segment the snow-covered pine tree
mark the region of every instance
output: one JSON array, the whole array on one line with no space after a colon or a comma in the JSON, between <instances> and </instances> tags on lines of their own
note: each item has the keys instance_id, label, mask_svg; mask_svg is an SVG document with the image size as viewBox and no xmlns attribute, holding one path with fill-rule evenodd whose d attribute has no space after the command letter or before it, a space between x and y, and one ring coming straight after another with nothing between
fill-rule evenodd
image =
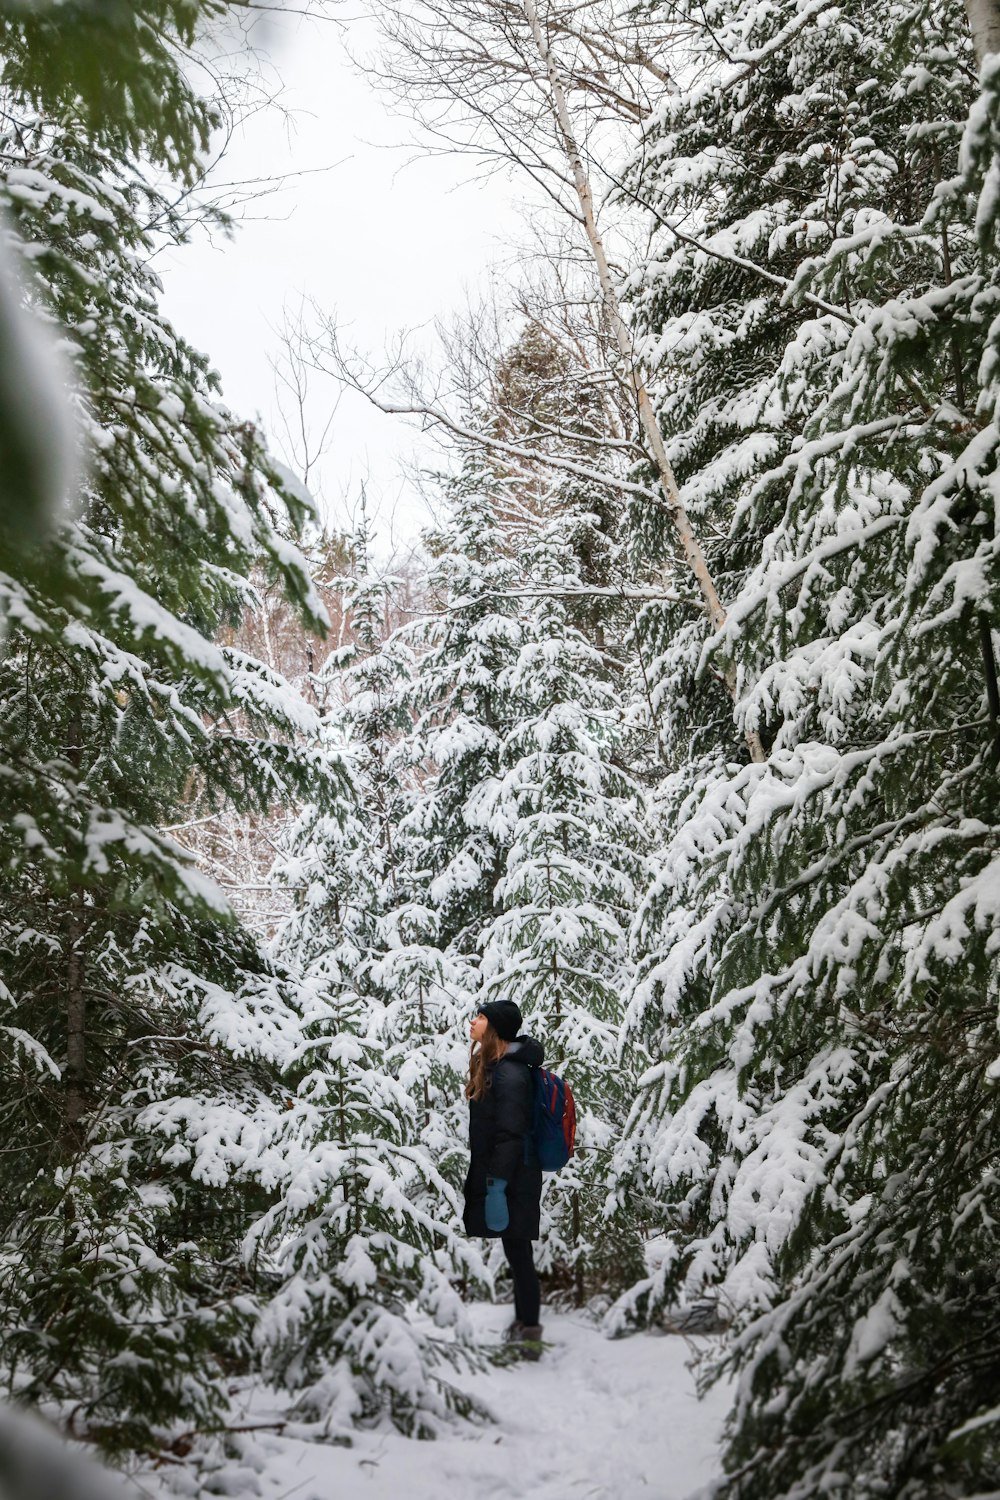
<instances>
[{"instance_id":1,"label":"snow-covered pine tree","mask_svg":"<svg viewBox=\"0 0 1000 1500\"><path fill-rule=\"evenodd\" d=\"M664 621L661 681L672 699L674 774L664 798L671 833L636 929L642 964L629 1024L654 1055L621 1159L623 1191L634 1162L665 1231L662 1260L631 1306L715 1287L735 1321L730 1363L739 1374L724 1493L761 1500L817 1495L927 1497L989 1491L998 1484L995 1234L987 1202L998 1146L991 1064L996 1052L996 684L992 632L997 605L992 484L997 444L991 324L996 314L995 75L974 104L972 47L961 5L784 5L747 11L724 0L706 13L700 54L713 82L666 104L632 186L661 226L662 258L636 281L637 312L661 357L663 418L689 504L711 521L727 583L728 625L706 649L698 633ZM691 705L723 653L736 657L741 686L736 725ZM768 765L740 766L736 731L750 722L766 736Z\"/></svg>"},{"instance_id":2,"label":"snow-covered pine tree","mask_svg":"<svg viewBox=\"0 0 1000 1500\"><path fill-rule=\"evenodd\" d=\"M456 1190L438 1168L455 1154L455 1135L438 1117L461 1093L457 1071L441 1086L442 1054L454 1056L461 1020L452 1003L447 958L423 940L408 894L405 841L400 834L410 793L399 743L406 727L407 652L383 641L391 577L379 576L372 561L365 515L354 538L354 567L342 590L352 641L333 652L317 678L326 704L323 739L335 764L346 755L353 770L350 800L338 810L306 806L275 876L305 894L274 942L275 954L294 971L304 1000L303 1031L288 1066L288 1109L267 1149L280 1193L250 1238L265 1251L277 1282L258 1331L266 1368L297 1393L298 1408L334 1437L387 1411L397 1426L416 1435L430 1435L450 1410L469 1406L447 1379L448 1368L464 1357L468 1331L455 1283L481 1274L479 1258L462 1238Z\"/></svg>"},{"instance_id":3,"label":"snow-covered pine tree","mask_svg":"<svg viewBox=\"0 0 1000 1500\"><path fill-rule=\"evenodd\" d=\"M624 1214L619 1234L603 1218L608 1159L623 1122L635 1077L618 1052L623 999L630 982L627 936L644 870L643 799L621 760L622 710L602 654L571 619L582 589L578 532L589 530L570 509L558 515L559 496L549 497L558 514L540 525L522 558L532 597L525 603L519 652L498 680L512 711L495 777L480 788L471 813L504 847L504 867L493 896L499 912L481 933L483 996L516 1000L525 1015L527 1030L543 1041L549 1065L566 1074L578 1101L580 1151L549 1187L545 1197L540 1266L570 1280L579 1303L588 1291L634 1275L637 1243L634 1223Z\"/></svg>"},{"instance_id":4,"label":"snow-covered pine tree","mask_svg":"<svg viewBox=\"0 0 1000 1500\"><path fill-rule=\"evenodd\" d=\"M179 52L224 5L144 0L134 7L2 7L0 37L4 68L0 187L10 249L23 263L32 301L61 337L71 362L86 481L48 547L17 552L18 571L0 579L5 636L0 664L0 999L5 1130L18 1149L4 1153L0 1277L3 1381L9 1392L71 1412L75 1428L108 1445L156 1446L174 1420L204 1428L225 1404L218 1368L243 1348L249 1287L238 1253L248 1211L245 1188L229 1185L247 1148L236 1124L268 1101L282 1029L294 1015L280 976L229 918L222 896L163 830L226 798L245 809L328 784L331 775L293 742L314 732L314 716L277 676L212 637L253 603L251 569L273 571L310 624L323 614L291 537L309 513L307 498L268 458L256 433L225 411L209 366L161 316L150 234L179 235L173 188L192 181L216 115L193 91Z\"/></svg>"},{"instance_id":5,"label":"snow-covered pine tree","mask_svg":"<svg viewBox=\"0 0 1000 1500\"><path fill-rule=\"evenodd\" d=\"M496 492L504 487L477 455L468 457L458 475L446 484L449 510L445 525L427 539L434 561L430 578L432 615L408 633L417 656L410 700L415 717L410 754L415 764L422 758L428 775L407 819L406 835L421 843L439 946L477 967L481 932L492 915L494 891L503 869L504 847L478 812L479 793L496 778L503 741L512 721L502 674L516 659L522 636L519 601L513 594L520 573L497 515Z\"/></svg>"},{"instance_id":6,"label":"snow-covered pine tree","mask_svg":"<svg viewBox=\"0 0 1000 1500\"><path fill-rule=\"evenodd\" d=\"M579 1093L585 1112L580 1156L551 1192L543 1238L554 1285L571 1286L577 1297L633 1274L635 1223L623 1212L613 1228L601 1221L609 1142L623 1121L634 1077L618 1054L622 993L627 986L624 937L635 908L635 875L642 863L641 801L622 760L627 726L622 702L632 665L623 646L630 610L615 594L622 583L615 486L628 447L600 359L607 333L598 314L562 338L525 310L525 325L513 343L488 355L476 334L458 342L468 363L470 419L483 436L462 441L463 469L445 488L451 511L442 537L431 537L442 616L415 627L417 724L413 753L426 755L426 777L405 832L428 875L426 906L451 959L466 958L469 998L510 994ZM566 303L565 283L552 290L556 311Z\"/></svg>"},{"instance_id":7,"label":"snow-covered pine tree","mask_svg":"<svg viewBox=\"0 0 1000 1500\"><path fill-rule=\"evenodd\" d=\"M346 598L358 644L342 661L351 739L365 760L366 808L374 826L382 873L378 902L369 909L373 921L368 982L373 1006L373 1027L384 1043L387 1069L407 1093L417 1144L456 1192L465 1174L463 1086L467 1060L467 1027L471 1001L469 960L449 950L441 938L441 914L430 896L431 873L426 832L412 814L422 791L423 741L414 731L414 661L409 631L390 629L400 579L375 569L364 515L355 545L355 569ZM457 1200L443 1200L436 1184L424 1201L416 1184L411 1197L429 1214L458 1230ZM463 1260L461 1269L464 1280L470 1263Z\"/></svg>"},{"instance_id":8,"label":"snow-covered pine tree","mask_svg":"<svg viewBox=\"0 0 1000 1500\"><path fill-rule=\"evenodd\" d=\"M407 948L418 935L415 957L419 984L436 949L437 985L450 1002L459 1050L448 1051L442 1030L433 1048L439 1060L438 1109L430 1114L429 1139L442 1169L460 1191L467 1167L467 1110L462 1087L468 1063L467 1025L481 996L482 937L494 915L495 891L505 863L504 829L494 827L490 816L505 740L517 717L505 676L516 663L525 635L517 586L524 576L509 527L500 522L514 484L478 452L464 454L459 471L442 484L448 508L442 527L425 538L433 560L428 582L431 614L400 633L415 657L408 701L414 724L400 749L416 779L412 805L400 830L409 850L408 905L395 914ZM404 968L412 963L403 950L387 960Z\"/></svg>"}]
</instances>

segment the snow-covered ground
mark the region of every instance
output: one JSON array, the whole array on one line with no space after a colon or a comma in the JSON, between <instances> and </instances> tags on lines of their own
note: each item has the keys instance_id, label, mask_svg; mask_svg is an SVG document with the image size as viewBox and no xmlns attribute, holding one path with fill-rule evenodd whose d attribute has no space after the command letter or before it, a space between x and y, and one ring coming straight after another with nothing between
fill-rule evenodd
<instances>
[{"instance_id":1,"label":"snow-covered ground","mask_svg":"<svg viewBox=\"0 0 1000 1500\"><path fill-rule=\"evenodd\" d=\"M585 1316L547 1310L543 1310L547 1350L539 1364L519 1363L467 1377L462 1384L494 1415L496 1425L457 1424L454 1433L430 1442L411 1441L393 1432L360 1432L350 1448L326 1446L272 1433L256 1433L245 1461L214 1477L216 1493L265 1500L618 1500L646 1495L651 1500L683 1500L719 1473L719 1438L727 1404L727 1392L717 1389L699 1402L689 1364L696 1344L674 1336L639 1335L609 1342ZM471 1309L484 1339L498 1338L511 1315L509 1307L484 1305ZM259 1392L246 1416L256 1424L280 1416L262 1405ZM164 1494L150 1475L142 1475L144 1493Z\"/></svg>"}]
</instances>

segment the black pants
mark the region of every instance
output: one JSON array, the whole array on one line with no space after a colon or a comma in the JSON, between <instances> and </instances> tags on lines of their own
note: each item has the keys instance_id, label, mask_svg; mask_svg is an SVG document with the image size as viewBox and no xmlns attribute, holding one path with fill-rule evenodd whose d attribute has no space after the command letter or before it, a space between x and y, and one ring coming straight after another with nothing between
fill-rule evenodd
<instances>
[{"instance_id":1,"label":"black pants","mask_svg":"<svg viewBox=\"0 0 1000 1500\"><path fill-rule=\"evenodd\" d=\"M538 1278L533 1259L533 1249L531 1240L503 1234L502 1244L513 1278L515 1318L523 1324L531 1327L538 1326L540 1313L540 1294Z\"/></svg>"}]
</instances>

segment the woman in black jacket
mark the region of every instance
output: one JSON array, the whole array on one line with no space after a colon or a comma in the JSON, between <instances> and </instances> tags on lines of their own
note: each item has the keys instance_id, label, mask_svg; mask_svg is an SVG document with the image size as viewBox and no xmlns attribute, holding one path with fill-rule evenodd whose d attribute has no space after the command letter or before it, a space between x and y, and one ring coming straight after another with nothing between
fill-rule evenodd
<instances>
[{"instance_id":1,"label":"woman in black jacket","mask_svg":"<svg viewBox=\"0 0 1000 1500\"><path fill-rule=\"evenodd\" d=\"M482 1006L470 1025L472 1048L466 1092L470 1110L469 1140L471 1159L465 1185L465 1230L471 1235L501 1238L514 1284L515 1321L507 1331L507 1340L524 1345L523 1354L536 1359L540 1353L540 1292L531 1243L539 1234L541 1169L530 1160L526 1138L532 1126L535 1091L533 1070L542 1064L543 1050L535 1039L519 1036L523 1016L513 1001L494 1001Z\"/></svg>"}]
</instances>

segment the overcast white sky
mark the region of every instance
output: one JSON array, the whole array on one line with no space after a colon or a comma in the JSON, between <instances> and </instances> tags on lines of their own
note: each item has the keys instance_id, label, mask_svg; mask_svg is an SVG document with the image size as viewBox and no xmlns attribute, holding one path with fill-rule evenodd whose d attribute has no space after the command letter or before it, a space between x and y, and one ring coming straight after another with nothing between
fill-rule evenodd
<instances>
[{"instance_id":1,"label":"overcast white sky","mask_svg":"<svg viewBox=\"0 0 1000 1500\"><path fill-rule=\"evenodd\" d=\"M470 162L452 158L422 158L407 165L413 150L390 149L408 140L409 122L394 115L348 61L341 29L330 23L283 15L269 25L269 53L284 85L283 105L294 114L289 124L272 110L256 116L232 145L221 175L231 180L305 171L258 210L268 217L242 223L234 241L212 245L203 239L163 258L158 267L164 282L166 309L184 336L207 353L221 373L227 402L241 415L260 417L280 452L271 361L278 355L286 308L297 310L303 297L314 299L349 325L352 342L377 354L400 330L416 328L463 306L466 287L474 289L509 256L509 242L517 236L518 215L508 182L469 183ZM411 429L379 414L359 397L344 397L336 418L318 486L326 513L342 523L366 479L370 506L377 510L381 546L415 535L429 518L419 499L400 477L400 458L416 451L431 455ZM331 382L319 382L313 396L314 420L320 427L335 395ZM351 50L365 49L372 36L355 25L347 35Z\"/></svg>"}]
</instances>

